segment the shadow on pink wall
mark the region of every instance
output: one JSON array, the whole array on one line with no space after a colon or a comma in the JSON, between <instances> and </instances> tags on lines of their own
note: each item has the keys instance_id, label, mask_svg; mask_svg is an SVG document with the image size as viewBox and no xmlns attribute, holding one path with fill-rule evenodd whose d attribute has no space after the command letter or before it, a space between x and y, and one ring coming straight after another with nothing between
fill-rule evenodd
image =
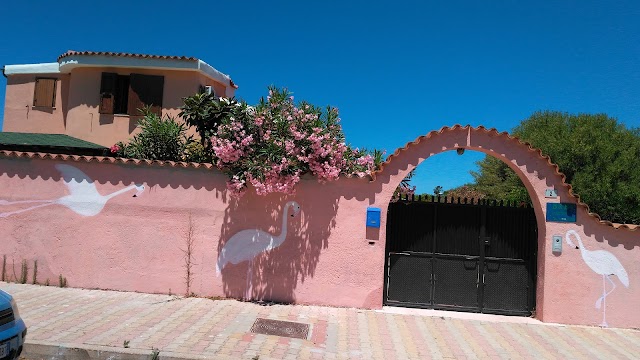
<instances>
[{"instance_id":1,"label":"shadow on pink wall","mask_svg":"<svg viewBox=\"0 0 640 360\"><path fill-rule=\"evenodd\" d=\"M357 179L344 179L338 183L317 184L314 180L300 182L296 195L285 196L281 195L256 196L252 191L239 199L231 198L226 209L218 247L218 254L222 251L230 238L244 230L255 228L275 236L282 234L284 206L288 201L296 200L300 207L300 215L288 219L285 239L282 244L268 251L257 252L253 259L234 264L228 263L221 272L225 296L229 297L292 303L299 302L296 296L298 286L316 275L317 266L322 255L329 263L334 277L339 278L341 273L353 267L358 255L348 250L342 250L343 242L357 242L362 236L360 229L348 228L336 228L338 213L361 212L361 201L372 202L380 185ZM323 287L305 291L318 292L317 297L331 297L330 293L323 293ZM332 275L324 273L320 278ZM378 304L382 299L375 299ZM378 259L367 259L372 262ZM359 234L354 236L354 231ZM318 191L320 185L322 190Z\"/></svg>"},{"instance_id":2,"label":"shadow on pink wall","mask_svg":"<svg viewBox=\"0 0 640 360\"><path fill-rule=\"evenodd\" d=\"M321 185L311 178L302 179L296 195L257 196L253 191L238 199L228 197L224 175L216 171L167 167L166 168L78 161L54 162L46 160L15 158L3 161L0 177L26 180L14 182L12 193L3 192L2 198L12 201L36 201L61 198L70 193L68 181L89 182L95 193L104 196L130 188L135 184L144 184L145 191L137 200L130 199L134 192L111 199L100 215L82 216L54 202L48 207L14 215L2 220L15 237L29 237L25 246L40 250L29 256L19 247L11 253L20 263L21 256L38 259L41 277L56 277L61 272L68 277L71 286L157 292L183 292L181 251L184 247L182 235L192 213L196 231L195 280L191 290L197 294L286 302L320 303L324 301L338 305L347 302L368 307L380 307L381 297L362 303L365 297L380 285L371 283L371 275L382 277L382 244L364 251L377 251L376 255L361 261L354 261L366 244L362 217L367 204L371 204L381 186L366 179L346 179ZM288 219L286 236L281 245L257 254L253 260L227 264L216 278L215 268L219 253L233 236L242 230L255 229L278 236L282 231L283 204L292 200L298 201L301 210L297 217ZM59 170L68 167L77 168L76 175L65 176ZM346 221L339 227L337 219L340 212ZM26 228L18 224L26 222L39 225ZM322 256L324 265L320 273L316 271ZM354 278L345 280L346 274Z\"/></svg>"}]
</instances>

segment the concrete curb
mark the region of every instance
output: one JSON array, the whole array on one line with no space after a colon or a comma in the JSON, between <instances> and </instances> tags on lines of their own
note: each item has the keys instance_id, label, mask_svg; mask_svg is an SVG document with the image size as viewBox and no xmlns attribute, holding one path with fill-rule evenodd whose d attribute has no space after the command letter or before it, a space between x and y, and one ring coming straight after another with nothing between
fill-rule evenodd
<instances>
[{"instance_id":1,"label":"concrete curb","mask_svg":"<svg viewBox=\"0 0 640 360\"><path fill-rule=\"evenodd\" d=\"M145 349L103 346L82 344L54 343L26 340L24 349L20 357L28 359L67 360L87 360L91 359L110 360L150 360L152 357L152 349ZM205 359L228 360L237 359L222 355L201 355L190 353L166 351L161 350L157 359L166 360L198 360Z\"/></svg>"}]
</instances>

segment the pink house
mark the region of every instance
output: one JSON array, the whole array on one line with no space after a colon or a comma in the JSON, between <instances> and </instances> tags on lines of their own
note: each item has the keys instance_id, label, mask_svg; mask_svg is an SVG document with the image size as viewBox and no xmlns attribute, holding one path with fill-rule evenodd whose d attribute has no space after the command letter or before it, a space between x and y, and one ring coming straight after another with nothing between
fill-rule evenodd
<instances>
[{"instance_id":1,"label":"pink house","mask_svg":"<svg viewBox=\"0 0 640 360\"><path fill-rule=\"evenodd\" d=\"M137 127L138 109L146 105L159 114L177 115L183 98L199 91L210 91L219 96L232 97L237 87L228 75L222 73L203 61L193 57L177 56L164 56L109 52L69 51L58 57L57 62L36 64L6 65L3 70L7 80L3 131L8 132L64 134L80 139L107 146L130 138Z\"/></svg>"}]
</instances>

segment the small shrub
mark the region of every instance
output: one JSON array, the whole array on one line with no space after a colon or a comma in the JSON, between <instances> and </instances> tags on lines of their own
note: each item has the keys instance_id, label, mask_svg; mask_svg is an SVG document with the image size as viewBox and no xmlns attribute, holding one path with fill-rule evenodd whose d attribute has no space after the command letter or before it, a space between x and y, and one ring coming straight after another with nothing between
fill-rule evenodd
<instances>
[{"instance_id":1,"label":"small shrub","mask_svg":"<svg viewBox=\"0 0 640 360\"><path fill-rule=\"evenodd\" d=\"M6 281L6 255L3 255L2 271L1 278L1 279L3 282Z\"/></svg>"},{"instance_id":2,"label":"small shrub","mask_svg":"<svg viewBox=\"0 0 640 360\"><path fill-rule=\"evenodd\" d=\"M184 156L184 160L188 162L204 163L208 163L212 162L211 153L206 150L204 146L201 143L194 141L188 143L186 147Z\"/></svg>"},{"instance_id":3,"label":"small shrub","mask_svg":"<svg viewBox=\"0 0 640 360\"><path fill-rule=\"evenodd\" d=\"M111 147L111 151L114 156L121 157L154 160L182 161L188 144L192 142L191 138L186 136L186 129L185 125L176 121L173 117L167 116L163 118L152 112L147 108L141 110L144 116L139 122L141 132L137 134L127 143L120 142Z\"/></svg>"},{"instance_id":4,"label":"small shrub","mask_svg":"<svg viewBox=\"0 0 640 360\"><path fill-rule=\"evenodd\" d=\"M123 345L124 348L129 348L130 340L124 340Z\"/></svg>"},{"instance_id":5,"label":"small shrub","mask_svg":"<svg viewBox=\"0 0 640 360\"><path fill-rule=\"evenodd\" d=\"M63 288L67 287L67 279L60 274L59 277L59 287Z\"/></svg>"},{"instance_id":6,"label":"small shrub","mask_svg":"<svg viewBox=\"0 0 640 360\"><path fill-rule=\"evenodd\" d=\"M152 351L150 359L153 360L158 360L159 358L160 351L159 349L154 347L153 349L152 347Z\"/></svg>"},{"instance_id":7,"label":"small shrub","mask_svg":"<svg viewBox=\"0 0 640 360\"><path fill-rule=\"evenodd\" d=\"M28 275L28 269L27 260L23 259L22 262L21 266L21 270L20 283L22 284L26 284Z\"/></svg>"},{"instance_id":8,"label":"small shrub","mask_svg":"<svg viewBox=\"0 0 640 360\"><path fill-rule=\"evenodd\" d=\"M194 294L191 291L191 286L193 281L194 273L193 268L195 264L193 260L194 246L195 240L193 235L194 231L192 216L191 212L189 212L188 221L188 226L187 230L185 234L185 244L186 248L181 250L184 255L185 277L184 276L186 288L185 296L189 297Z\"/></svg>"},{"instance_id":9,"label":"small shrub","mask_svg":"<svg viewBox=\"0 0 640 360\"><path fill-rule=\"evenodd\" d=\"M33 272L32 283L33 285L37 284L37 260L34 260Z\"/></svg>"}]
</instances>

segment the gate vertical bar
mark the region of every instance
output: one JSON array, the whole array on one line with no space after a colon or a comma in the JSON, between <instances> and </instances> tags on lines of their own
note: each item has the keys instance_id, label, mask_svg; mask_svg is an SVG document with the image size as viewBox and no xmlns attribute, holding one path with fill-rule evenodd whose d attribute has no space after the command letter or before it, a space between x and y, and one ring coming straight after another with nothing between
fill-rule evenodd
<instances>
[{"instance_id":1,"label":"gate vertical bar","mask_svg":"<svg viewBox=\"0 0 640 360\"><path fill-rule=\"evenodd\" d=\"M438 206L434 206L434 212L432 220L432 224L433 232L432 240L431 263L431 269L432 269L430 278L431 282L431 297L430 301L431 305L435 304L436 280L435 276L436 262L435 254L436 250L437 238L437 224Z\"/></svg>"},{"instance_id":2,"label":"gate vertical bar","mask_svg":"<svg viewBox=\"0 0 640 360\"><path fill-rule=\"evenodd\" d=\"M531 228L535 229L529 241L530 246L528 250L530 257L528 264L529 268L528 270L529 274L529 298L528 309L533 312L536 308L536 294L537 272L537 265L538 243L538 232L537 223L533 207L531 207L530 214L528 217L531 224Z\"/></svg>"},{"instance_id":3,"label":"gate vertical bar","mask_svg":"<svg viewBox=\"0 0 640 360\"><path fill-rule=\"evenodd\" d=\"M478 310L482 312L484 305L484 279L486 247L487 246L485 242L486 234L487 203L483 203L485 204L480 205L481 214L480 215L480 228L478 241L479 243L479 251L478 276Z\"/></svg>"}]
</instances>

